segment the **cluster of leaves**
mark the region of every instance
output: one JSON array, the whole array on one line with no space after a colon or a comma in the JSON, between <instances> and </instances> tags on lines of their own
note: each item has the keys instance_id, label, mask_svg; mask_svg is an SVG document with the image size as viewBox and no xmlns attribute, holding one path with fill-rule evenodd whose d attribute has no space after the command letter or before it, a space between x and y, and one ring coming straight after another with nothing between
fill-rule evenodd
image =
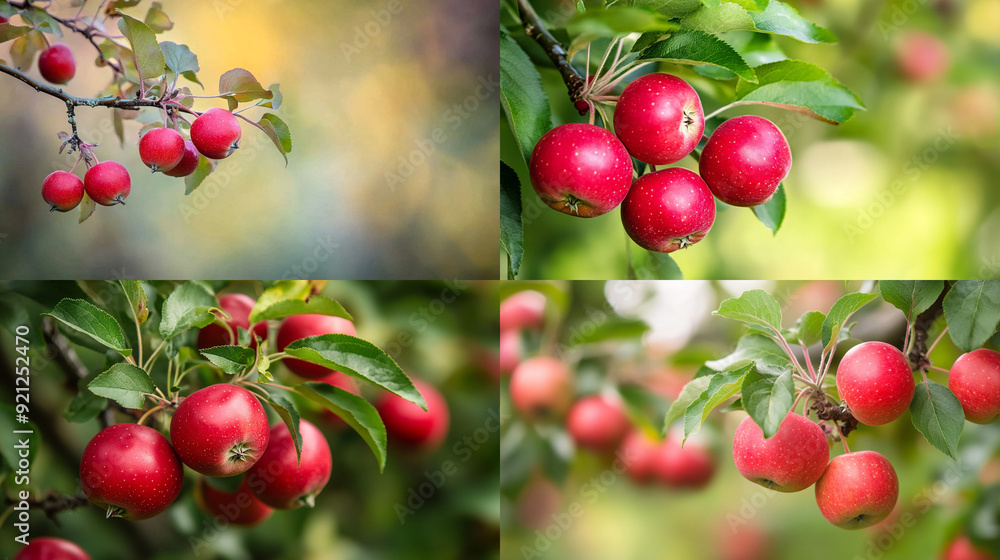
<instances>
[{"instance_id":1,"label":"cluster of leaves","mask_svg":"<svg viewBox=\"0 0 1000 560\"><path fill-rule=\"evenodd\" d=\"M47 314L59 321L68 337L75 342L109 354L107 368L89 382L70 405L65 417L72 422L84 422L93 418L108 405L107 398L126 409L142 409L151 401L162 408L176 402L178 395L188 389L182 381L189 372L205 367L252 390L276 412L293 433L296 451L300 453L299 412L287 393L295 393L335 413L362 436L375 455L381 470L386 460L386 430L376 410L367 400L327 383L309 382L288 386L275 383L271 373L274 361L287 356L322 365L366 381L426 408L423 398L393 359L373 344L355 336L336 334L309 337L290 344L283 352L268 354L269 340L257 340L256 350L250 346L255 334L238 328L239 344L214 347L198 351L190 344L195 337L186 335L215 322L225 327L226 313L218 307L217 298L208 284L196 281L167 286L135 281L120 281L128 307L103 309L84 299L63 299ZM352 318L337 301L316 293L317 287L312 281L280 281L265 290L250 313L251 324L306 313ZM166 387L160 387L153 381L153 369L161 355L168 361ZM121 324L130 318L135 326L139 342L130 345ZM149 342L158 341L152 355L142 361L143 332ZM163 299L157 314L155 303L157 296ZM170 290L161 295L158 290Z\"/></svg>"},{"instance_id":2,"label":"cluster of leaves","mask_svg":"<svg viewBox=\"0 0 1000 560\"><path fill-rule=\"evenodd\" d=\"M805 312L790 328L783 328L779 303L773 296L761 290L753 290L722 302L715 315L743 322L749 328L730 355L705 364L672 405L665 418L666 427L683 418L685 438L697 432L711 410L728 402L725 410L745 410L768 438L773 436L800 392L822 399L837 390L834 382L824 383L839 343L849 338L854 313L878 297L904 312L907 322L905 353L909 355L917 336L916 321L947 291L942 302L945 324L952 341L965 353L981 347L1000 330L1000 281L959 281L948 285L942 281L879 281L876 293L851 293L840 298L826 314L816 311ZM953 458L957 457L959 439L965 420L960 402L947 387L926 378L927 361L914 366L925 378L917 386L910 408L911 421L933 446ZM819 364L814 368L810 356L810 348L820 348ZM803 361L792 350L793 344L800 347Z\"/></svg>"},{"instance_id":3,"label":"cluster of leaves","mask_svg":"<svg viewBox=\"0 0 1000 560\"><path fill-rule=\"evenodd\" d=\"M706 92L722 105L761 104L783 108L835 125L850 119L856 111L865 109L861 99L822 68L806 61L788 59L774 36L782 36L808 43L830 43L837 40L833 33L802 18L794 8L778 0L624 0L612 6L588 6L581 0L576 3L576 13L567 18L554 13L545 23L555 38L568 46L568 60L601 39L612 39L607 51L623 46L625 55L611 70L613 84L643 63L662 62L690 68L701 77L716 81L714 88L700 92L704 103ZM523 224L521 212L521 186L515 169L524 169L537 142L553 125L551 108L538 69L553 66L530 37L525 34L518 16L505 14L500 43L502 108L524 160L501 164L502 246L508 258L508 278L517 276L523 255ZM776 234L784 219L786 207L785 189L781 185L771 201L752 209L759 220ZM603 71L601 56L586 56L586 75L597 75ZM679 272L676 266L656 266L649 271L651 275L664 274L673 279ZM636 176L648 171L648 166L633 159ZM508 14L518 14L517 8L509 5ZM663 255L656 257L657 261L670 258ZM568 95L562 103L572 103Z\"/></svg>"}]
</instances>

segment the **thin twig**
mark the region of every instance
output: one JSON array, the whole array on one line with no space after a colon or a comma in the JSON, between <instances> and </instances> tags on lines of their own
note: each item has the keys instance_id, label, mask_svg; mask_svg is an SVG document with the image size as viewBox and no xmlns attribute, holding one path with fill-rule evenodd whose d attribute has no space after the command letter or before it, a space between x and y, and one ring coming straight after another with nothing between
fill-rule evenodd
<instances>
[{"instance_id":1,"label":"thin twig","mask_svg":"<svg viewBox=\"0 0 1000 560\"><path fill-rule=\"evenodd\" d=\"M525 34L535 40L543 49L560 73L567 86L570 99L574 102L582 98L586 83L583 77L573 68L568 59L568 54L565 47L553 36L541 22L539 17L527 0L518 0L518 6Z\"/></svg>"}]
</instances>

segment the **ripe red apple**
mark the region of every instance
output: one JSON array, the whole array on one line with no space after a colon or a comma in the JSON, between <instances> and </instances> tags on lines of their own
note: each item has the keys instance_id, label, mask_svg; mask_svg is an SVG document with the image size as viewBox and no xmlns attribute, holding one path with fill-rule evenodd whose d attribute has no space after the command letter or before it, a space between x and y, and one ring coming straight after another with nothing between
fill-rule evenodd
<instances>
[{"instance_id":1,"label":"ripe red apple","mask_svg":"<svg viewBox=\"0 0 1000 560\"><path fill-rule=\"evenodd\" d=\"M250 331L249 316L257 300L243 294L233 293L219 296L219 308L229 314L229 319L222 319L232 328L232 339L229 330L215 322L202 328L199 332L197 342L198 349L202 350L218 346L238 344L238 327ZM261 321L253 326L253 332L261 341L268 337L268 327L266 321ZM251 348L256 348L256 344L251 337Z\"/></svg>"},{"instance_id":2,"label":"ripe red apple","mask_svg":"<svg viewBox=\"0 0 1000 560\"><path fill-rule=\"evenodd\" d=\"M967 420L979 424L995 423L1000 417L1000 353L986 348L981 348L962 355L955 361L949 375L948 386L960 401Z\"/></svg>"},{"instance_id":3,"label":"ripe red apple","mask_svg":"<svg viewBox=\"0 0 1000 560\"><path fill-rule=\"evenodd\" d=\"M531 184L538 196L551 208L570 215L588 218L605 214L619 205L628 193L632 180L633 171L630 157L626 149L615 135L603 128L589 124L571 123L559 126L544 134L533 150L529 166Z\"/></svg>"},{"instance_id":4,"label":"ripe red apple","mask_svg":"<svg viewBox=\"0 0 1000 560\"><path fill-rule=\"evenodd\" d=\"M50 537L39 537L33 539L14 556L14 560L91 560L90 556L76 544L63 539Z\"/></svg>"},{"instance_id":5,"label":"ripe red apple","mask_svg":"<svg viewBox=\"0 0 1000 560\"><path fill-rule=\"evenodd\" d=\"M40 56L38 62L39 70L43 78L52 83L57 84L65 84L74 77L76 68L75 59L71 50L65 44L56 44L45 49Z\"/></svg>"},{"instance_id":6,"label":"ripe red apple","mask_svg":"<svg viewBox=\"0 0 1000 560\"><path fill-rule=\"evenodd\" d=\"M839 395L848 406L854 417L861 423L874 426L886 424L898 418L909 406L915 390L913 376L908 363L902 352L893 346L882 342L872 341L862 343L850 349L843 357L837 369L836 378Z\"/></svg>"},{"instance_id":7,"label":"ripe red apple","mask_svg":"<svg viewBox=\"0 0 1000 560\"><path fill-rule=\"evenodd\" d=\"M707 485L711 480L715 470L715 460L709 449L697 440L689 439L682 445L682 436L675 431L670 431L660 448L655 470L659 480L670 488L699 489Z\"/></svg>"},{"instance_id":8,"label":"ripe red apple","mask_svg":"<svg viewBox=\"0 0 1000 560\"><path fill-rule=\"evenodd\" d=\"M815 493L817 504L823 516L834 525L846 529L859 529L874 525L885 519L892 511L897 501L899 488L896 472L889 461L879 453L872 451L863 451L844 454L833 458L816 484Z\"/></svg>"},{"instance_id":9,"label":"ripe red apple","mask_svg":"<svg viewBox=\"0 0 1000 560\"><path fill-rule=\"evenodd\" d=\"M900 72L904 78L912 82L926 82L933 81L943 76L949 68L949 58L948 49L941 39L934 35L920 31L909 31L903 35L897 45L896 52L896 59Z\"/></svg>"},{"instance_id":10,"label":"ripe red apple","mask_svg":"<svg viewBox=\"0 0 1000 560\"><path fill-rule=\"evenodd\" d=\"M217 477L235 476L248 470L263 454L268 445L269 429L267 414L255 396L244 388L226 383L220 383L200 389L184 399L177 408L170 425L170 435L175 449L184 464L203 475Z\"/></svg>"},{"instance_id":11,"label":"ripe red apple","mask_svg":"<svg viewBox=\"0 0 1000 560\"><path fill-rule=\"evenodd\" d=\"M522 347L521 333L517 330L501 331L499 343L499 366L502 374L509 374L516 368L520 361L522 352L521 345Z\"/></svg>"},{"instance_id":12,"label":"ripe red apple","mask_svg":"<svg viewBox=\"0 0 1000 560\"><path fill-rule=\"evenodd\" d=\"M703 135L705 124L703 109L697 93L685 80L663 72L639 76L623 90L616 105L613 119L615 132L632 156L641 161L655 165L671 164L684 158L694 150Z\"/></svg>"},{"instance_id":13,"label":"ripe red apple","mask_svg":"<svg viewBox=\"0 0 1000 560\"><path fill-rule=\"evenodd\" d=\"M500 328L501 332L520 329L529 329L536 330L542 327L546 303L546 298L544 294L531 290L526 290L515 293L500 303Z\"/></svg>"},{"instance_id":14,"label":"ripe red apple","mask_svg":"<svg viewBox=\"0 0 1000 560\"><path fill-rule=\"evenodd\" d=\"M212 486L206 478L201 478L195 488L194 498L197 504L208 515L221 518L228 524L250 527L264 522L272 515L273 509L257 499L249 489L245 477L238 489L230 492Z\"/></svg>"},{"instance_id":15,"label":"ripe red apple","mask_svg":"<svg viewBox=\"0 0 1000 560\"><path fill-rule=\"evenodd\" d=\"M113 161L104 161L88 169L84 177L84 182L86 193L95 203L105 206L111 206L123 203L130 193L131 182L129 173L120 163Z\"/></svg>"},{"instance_id":16,"label":"ripe red apple","mask_svg":"<svg viewBox=\"0 0 1000 560\"><path fill-rule=\"evenodd\" d=\"M219 108L211 108L196 118L192 124L190 132L191 140L200 153L211 159L224 159L238 149L241 136L241 129L237 118L230 111Z\"/></svg>"},{"instance_id":17,"label":"ripe red apple","mask_svg":"<svg viewBox=\"0 0 1000 560\"><path fill-rule=\"evenodd\" d=\"M823 430L814 422L794 412L790 412L782 422L776 434L766 440L761 429L748 415L741 423L735 432L733 446L733 458L739 473L750 481L765 487L782 492L797 492L812 486L823 473L829 460L829 443Z\"/></svg>"},{"instance_id":18,"label":"ripe red apple","mask_svg":"<svg viewBox=\"0 0 1000 560\"><path fill-rule=\"evenodd\" d=\"M716 197L727 204L742 207L752 207L769 201L789 172L792 162L791 154L787 141L779 128L768 120L757 116L747 115L726 120L712 134L702 152L699 165L700 174Z\"/></svg>"},{"instance_id":19,"label":"ripe red apple","mask_svg":"<svg viewBox=\"0 0 1000 560\"><path fill-rule=\"evenodd\" d=\"M47 176L44 180L42 186L42 197L50 206L50 211L68 212L78 206L84 196L84 183L79 177L67 171L57 170Z\"/></svg>"},{"instance_id":20,"label":"ripe red apple","mask_svg":"<svg viewBox=\"0 0 1000 560\"><path fill-rule=\"evenodd\" d=\"M108 517L120 517L131 520L147 519L161 513L175 501L181 489L183 478L181 461L165 437L155 430L146 426L131 423L113 425L98 432L87 445L81 458L80 479L84 493L91 502L107 510Z\"/></svg>"},{"instance_id":21,"label":"ripe red apple","mask_svg":"<svg viewBox=\"0 0 1000 560\"><path fill-rule=\"evenodd\" d=\"M199 161L199 153L192 141L184 138L184 149L182 157L179 163L169 170L163 171L164 175L175 177L185 177L193 173L197 168Z\"/></svg>"},{"instance_id":22,"label":"ripe red apple","mask_svg":"<svg viewBox=\"0 0 1000 560\"><path fill-rule=\"evenodd\" d=\"M567 419L567 430L577 445L597 451L609 451L618 446L630 430L630 422L620 404L603 396L591 396L578 400L570 409Z\"/></svg>"},{"instance_id":23,"label":"ripe red apple","mask_svg":"<svg viewBox=\"0 0 1000 560\"><path fill-rule=\"evenodd\" d=\"M309 337L330 334L344 334L356 336L356 329L352 322L344 318L314 314L303 314L289 317L282 322L277 334L277 346L279 351L283 351L292 342ZM301 377L309 379L318 379L330 375L334 370L309 362L293 358L285 358L283 361L292 372Z\"/></svg>"},{"instance_id":24,"label":"ripe red apple","mask_svg":"<svg viewBox=\"0 0 1000 560\"><path fill-rule=\"evenodd\" d=\"M435 449L445 440L450 423L447 402L436 388L423 380L413 379L414 385L423 397L428 407L426 411L417 405L394 394L386 392L377 404L377 409L384 423L388 436L406 446L424 449Z\"/></svg>"},{"instance_id":25,"label":"ripe red apple","mask_svg":"<svg viewBox=\"0 0 1000 560\"><path fill-rule=\"evenodd\" d=\"M529 420L538 421L552 420L562 416L570 407L573 397L573 379L567 367L560 361L554 358L542 356L528 359L520 363L512 374L510 382L510 393L513 404L520 414Z\"/></svg>"},{"instance_id":26,"label":"ripe red apple","mask_svg":"<svg viewBox=\"0 0 1000 560\"><path fill-rule=\"evenodd\" d=\"M716 539L717 553L716 560L768 560L775 557L775 551L771 541L771 537L767 530L762 526L750 521L745 521L741 523L725 523L720 526Z\"/></svg>"},{"instance_id":27,"label":"ripe red apple","mask_svg":"<svg viewBox=\"0 0 1000 560\"><path fill-rule=\"evenodd\" d=\"M619 457L623 462L626 474L634 482L641 484L651 481L655 476L656 465L659 459L660 442L653 439L638 431L632 431L624 439L619 451Z\"/></svg>"},{"instance_id":28,"label":"ripe red apple","mask_svg":"<svg viewBox=\"0 0 1000 560\"><path fill-rule=\"evenodd\" d=\"M950 544L944 554L943 560L997 560L996 556L988 550L980 548L974 545L968 537L964 535L960 535L954 540Z\"/></svg>"},{"instance_id":29,"label":"ripe red apple","mask_svg":"<svg viewBox=\"0 0 1000 560\"><path fill-rule=\"evenodd\" d=\"M247 484L251 492L265 504L275 509L294 509L304 506L312 507L316 497L326 485L331 474L332 458L329 445L321 432L313 424L301 419L299 427L302 439L301 450L301 461L297 461L294 443L290 432L284 423L279 423L272 427L267 448L262 456L247 472Z\"/></svg>"},{"instance_id":30,"label":"ripe red apple","mask_svg":"<svg viewBox=\"0 0 1000 560\"><path fill-rule=\"evenodd\" d=\"M154 172L171 170L182 161L185 151L185 140L176 130L169 128L153 128L141 136L138 146L140 157L144 164Z\"/></svg>"},{"instance_id":31,"label":"ripe red apple","mask_svg":"<svg viewBox=\"0 0 1000 560\"><path fill-rule=\"evenodd\" d=\"M669 253L696 243L705 237L713 225L716 213L715 201L709 188L697 174L682 168L671 168L643 175L635 182L622 205L621 215L624 229L636 243L646 249L659 252Z\"/></svg>"}]
</instances>

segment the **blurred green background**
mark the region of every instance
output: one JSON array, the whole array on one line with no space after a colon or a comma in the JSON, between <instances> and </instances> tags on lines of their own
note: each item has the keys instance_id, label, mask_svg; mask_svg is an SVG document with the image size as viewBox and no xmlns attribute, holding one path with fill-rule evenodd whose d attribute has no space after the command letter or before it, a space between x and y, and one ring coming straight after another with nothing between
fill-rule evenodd
<instances>
[{"instance_id":1,"label":"blurred green background","mask_svg":"<svg viewBox=\"0 0 1000 560\"><path fill-rule=\"evenodd\" d=\"M495 559L499 553L498 424L497 374L494 369L497 334L497 285L489 283L385 282L330 282L323 293L340 301L355 318L359 336L385 349L408 374L436 386L447 402L451 422L447 439L439 449L428 452L410 451L390 441L385 472L380 474L373 454L358 433L326 420L317 407L299 399L301 416L320 427L331 445L334 471L315 508L276 512L263 524L252 529L219 527L195 505L192 488L199 477L188 468L181 496L166 512L152 519L136 522L105 518L103 510L90 504L57 514L58 525L36 509L31 514L31 536L57 536L77 542L94 558L205 559L370 560L382 559L435 560ZM11 409L15 351L12 331L18 323L31 326L31 417L39 430L39 447L32 457L31 490L37 496L49 490L62 494L76 494L80 457L87 442L101 428L96 420L73 424L62 417L77 391L41 339L40 315L65 296L83 298L95 293L110 302L122 297L115 282L9 282L0 284L0 381L5 427L13 425ZM0 558L8 558L17 550L10 512L14 478L4 462L0 462L0 478L4 493ZM104 370L105 355L74 344L79 356L94 375ZM213 282L214 289L258 295L264 285L254 282ZM273 371L277 383L297 384L296 377L283 366ZM371 384L362 383L362 395L371 400L379 394ZM191 386L219 381L206 377L185 379ZM197 329L183 334L185 344L194 345ZM400 520L399 507L413 510ZM163 300L159 298L149 306L158 311ZM424 496L414 499L410 493L420 491ZM437 480L430 495L426 486Z\"/></svg>"},{"instance_id":2,"label":"blurred green background","mask_svg":"<svg viewBox=\"0 0 1000 560\"><path fill-rule=\"evenodd\" d=\"M851 532L831 525L819 512L812 488L791 495L773 492L747 481L737 472L732 459L732 436L745 413L714 411L700 433L714 454L716 469L710 483L701 490L677 490L654 482L641 486L613 468L615 457L573 447L561 423L528 425L513 410L505 382L501 405L512 414L501 437L502 559L649 560L777 560L802 558L890 560L938 558L957 531L978 527L979 535L995 535L1000 479L1000 425L964 424L957 463L929 445L911 423L908 411L901 419L880 427L863 426L848 439L852 451L875 450L892 461L901 483L897 508L883 524ZM634 424L660 431L665 410L702 363L729 354L745 328L736 322L711 315L721 301L758 287L772 293L781 305L785 327L807 310L827 311L840 295L872 286L858 282L794 282L618 281L555 283L515 282L505 290L543 289L550 301L545 326L538 335L525 332L522 358L545 352L554 339L558 357L575 371L577 397L615 390L623 396ZM851 319L857 321L850 340L839 345L839 355L861 340L879 340L900 345L906 323L901 311L877 298ZM935 365L947 369L961 353L946 335L930 354ZM928 331L931 341L942 331L943 317ZM947 384L946 374L930 371L929 378ZM645 334L635 334L634 320L646 324ZM840 444L833 445L831 456L843 453ZM1000 335L988 347L1000 348Z\"/></svg>"},{"instance_id":3,"label":"blurred green background","mask_svg":"<svg viewBox=\"0 0 1000 560\"><path fill-rule=\"evenodd\" d=\"M55 169L70 169L76 156L59 155L57 132L68 129L63 104L6 75L0 78L0 257L3 278L362 278L494 278L491 254L496 244L498 219L496 89L482 86L498 80L495 14L482 0L425 3L400 0L330 2L315 0L297 2L220 0L214 3L189 0L164 3L175 25L157 38L188 45L199 57L204 94L216 95L219 75L235 66L250 70L264 86L280 82L284 102L277 114L290 126L294 146L287 166L263 132L244 125L242 148L193 194L185 198L183 181L149 173L137 155L139 124L125 122L125 146L120 148L108 109L78 109L77 118L83 139L100 143L98 158L122 161L132 174L133 188L126 208L100 208L88 222L77 225L78 213L50 214L40 195L41 181ZM93 96L107 84L111 71L93 66L94 49L79 35L64 39L77 55L77 75L65 88L74 95ZM69 2L54 2L57 13L75 13ZM151 2L125 11L142 19ZM217 100L199 100L196 109L225 105ZM391 186L386 173L403 174L403 180ZM8 60L8 43L0 45L0 58ZM415 164L409 169L401 158L410 158Z\"/></svg>"},{"instance_id":4,"label":"blurred green background","mask_svg":"<svg viewBox=\"0 0 1000 560\"><path fill-rule=\"evenodd\" d=\"M862 277L877 274L910 278L990 278L1000 276L1000 194L995 181L1000 169L1000 115L1000 0L892 0L869 2L862 0L790 0L804 17L835 32L840 43L807 45L785 37L773 36L788 57L818 64L861 97L867 108L842 125L833 126L782 110L750 105L727 110L722 118L754 113L775 121L789 140L794 162L785 186L788 199L785 223L775 237L747 209L731 208L719 213L711 233L694 247L671 254L687 278L728 278L821 279ZM626 277L626 239L618 210L587 221L557 213L542 205L534 193L505 119L501 119L501 157L518 171L522 184L525 226L521 279L546 278L591 279ZM903 78L896 55L914 30L937 36L947 48L948 66L943 76L916 83ZM587 122L572 107L558 73L551 66L540 70L552 106L554 123ZM687 67L663 64L639 70L677 73L699 90L707 114L724 104L713 95L718 83L701 77ZM570 0L533 0L538 12L556 19L574 14ZM689 157L676 164L697 170L696 162ZM500 258L500 272L506 275L506 259ZM715 118L708 125L711 130L723 120ZM643 251L632 243L633 255Z\"/></svg>"}]
</instances>

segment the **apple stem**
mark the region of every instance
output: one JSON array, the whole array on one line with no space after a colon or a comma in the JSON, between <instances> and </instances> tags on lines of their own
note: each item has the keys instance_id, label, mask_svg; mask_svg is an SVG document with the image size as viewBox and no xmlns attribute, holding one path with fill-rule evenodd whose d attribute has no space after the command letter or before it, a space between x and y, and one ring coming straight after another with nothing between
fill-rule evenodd
<instances>
[{"instance_id":1,"label":"apple stem","mask_svg":"<svg viewBox=\"0 0 1000 560\"><path fill-rule=\"evenodd\" d=\"M846 453L850 453L850 450L848 444L846 440L847 439L845 435L841 432L840 431L838 426L838 433L840 433L840 440L844 448L845 452Z\"/></svg>"},{"instance_id":2,"label":"apple stem","mask_svg":"<svg viewBox=\"0 0 1000 560\"><path fill-rule=\"evenodd\" d=\"M807 387L800 389L798 394L791 408L791 411L794 412L803 396L808 392L811 392L811 388ZM806 410L804 408L803 413L805 414Z\"/></svg>"},{"instance_id":3,"label":"apple stem","mask_svg":"<svg viewBox=\"0 0 1000 560\"><path fill-rule=\"evenodd\" d=\"M937 366L929 365L931 366L927 366L929 370L930 369L938 371L945 373L950 374L950 370L945 369Z\"/></svg>"},{"instance_id":4,"label":"apple stem","mask_svg":"<svg viewBox=\"0 0 1000 560\"><path fill-rule=\"evenodd\" d=\"M948 331L948 327L946 326L934 341L931 345L926 352L926 355L929 356L936 346Z\"/></svg>"}]
</instances>

